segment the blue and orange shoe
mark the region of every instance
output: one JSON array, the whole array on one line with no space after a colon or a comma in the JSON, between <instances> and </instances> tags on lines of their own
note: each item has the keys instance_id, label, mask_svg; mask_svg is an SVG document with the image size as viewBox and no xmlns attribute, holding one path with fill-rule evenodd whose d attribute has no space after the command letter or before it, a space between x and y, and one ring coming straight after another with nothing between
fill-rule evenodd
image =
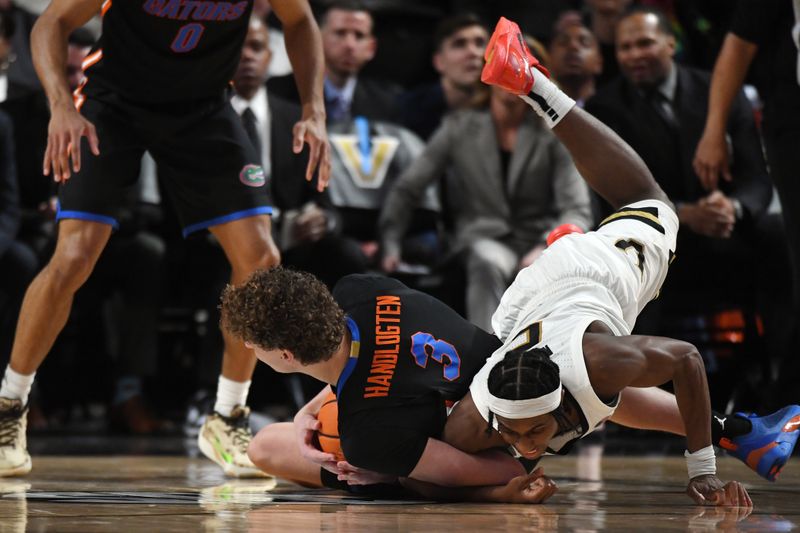
<instances>
[{"instance_id":1,"label":"blue and orange shoe","mask_svg":"<svg viewBox=\"0 0 800 533\"><path fill-rule=\"evenodd\" d=\"M784 466L791 456L796 443L800 434L800 405L790 405L768 416L760 417L752 414L738 413L734 415L750 420L753 428L749 433L732 439L722 438L719 444L724 449L747 464L754 471L769 481L775 481Z\"/></svg>"},{"instance_id":2,"label":"blue and orange shoe","mask_svg":"<svg viewBox=\"0 0 800 533\"><path fill-rule=\"evenodd\" d=\"M542 72L549 78L549 73L531 53L517 24L501 16L488 44L484 56L486 63L482 71L481 80L486 84L499 86L514 94L525 95L531 91L534 83L534 78L531 69L533 66Z\"/></svg>"}]
</instances>

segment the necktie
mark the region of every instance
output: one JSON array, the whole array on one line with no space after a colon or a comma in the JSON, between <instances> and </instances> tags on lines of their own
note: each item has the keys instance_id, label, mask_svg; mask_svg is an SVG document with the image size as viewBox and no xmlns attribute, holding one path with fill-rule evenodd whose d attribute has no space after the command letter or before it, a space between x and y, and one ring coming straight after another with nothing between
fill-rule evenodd
<instances>
[{"instance_id":1,"label":"necktie","mask_svg":"<svg viewBox=\"0 0 800 533\"><path fill-rule=\"evenodd\" d=\"M647 99L651 106L658 115L672 131L673 133L677 133L680 129L680 125L675 115L671 104L667 98L658 90L655 90L647 94Z\"/></svg>"},{"instance_id":2,"label":"necktie","mask_svg":"<svg viewBox=\"0 0 800 533\"><path fill-rule=\"evenodd\" d=\"M255 150L257 158L257 162L260 166L261 162L261 153L262 149L261 144L261 138L258 131L258 124L255 116L252 110L248 107L244 111L241 116L242 121L244 128L251 143Z\"/></svg>"},{"instance_id":3,"label":"necktie","mask_svg":"<svg viewBox=\"0 0 800 533\"><path fill-rule=\"evenodd\" d=\"M349 108L348 103L342 95L336 95L330 97L327 101L326 109L329 119L334 122L343 121L347 119L349 114Z\"/></svg>"}]
</instances>

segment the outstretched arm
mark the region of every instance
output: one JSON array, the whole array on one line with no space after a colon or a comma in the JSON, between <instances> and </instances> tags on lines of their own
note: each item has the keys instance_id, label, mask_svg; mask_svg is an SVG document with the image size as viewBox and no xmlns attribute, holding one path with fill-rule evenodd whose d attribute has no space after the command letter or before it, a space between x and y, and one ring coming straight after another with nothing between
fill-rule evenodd
<instances>
[{"instance_id":1,"label":"outstretched arm","mask_svg":"<svg viewBox=\"0 0 800 533\"><path fill-rule=\"evenodd\" d=\"M556 484L544 474L541 467L530 473L517 476L504 485L476 487L443 487L410 478L401 479L400 482L403 486L425 498L443 501L468 502L519 503L542 504L558 490Z\"/></svg>"},{"instance_id":2,"label":"outstretched arm","mask_svg":"<svg viewBox=\"0 0 800 533\"><path fill-rule=\"evenodd\" d=\"M445 501L463 501L509 503L543 503L557 491L557 486L540 468L528 474L520 463L502 451L489 450L475 454L464 453L441 441L430 438L421 458L411 473L406 477L399 477L399 483L423 498ZM347 463L340 463L340 479L345 479L351 484L368 484L386 481L386 476L356 468Z\"/></svg>"},{"instance_id":3,"label":"outstretched arm","mask_svg":"<svg viewBox=\"0 0 800 533\"><path fill-rule=\"evenodd\" d=\"M613 397L627 387L653 387L672 381L674 386L679 409L686 429L687 447L690 452L695 452L712 444L710 424L711 415L710 398L702 357L694 346L685 342L662 337L630 335L616 337L608 334L587 333L584 337L584 352L590 380L597 395L602 398Z\"/></svg>"},{"instance_id":4,"label":"outstretched arm","mask_svg":"<svg viewBox=\"0 0 800 533\"><path fill-rule=\"evenodd\" d=\"M419 461L408 477L422 481L433 483L444 486L457 487L505 484L513 478L525 474L525 470L519 462L507 454L493 450L489 450L473 454L465 453L442 441L430 438L428 443Z\"/></svg>"},{"instance_id":5,"label":"outstretched arm","mask_svg":"<svg viewBox=\"0 0 800 533\"><path fill-rule=\"evenodd\" d=\"M702 358L694 346L685 342L667 338L650 336L615 336L602 333L585 333L583 343L584 355L591 384L599 398L611 398L623 391L626 387L653 387L672 380L679 409L686 431L690 483L686 493L699 504L710 503L718 505L731 505L752 506L752 502L744 488L737 482L722 483L717 477L712 444L710 422L711 412L709 392Z\"/></svg>"}]
</instances>

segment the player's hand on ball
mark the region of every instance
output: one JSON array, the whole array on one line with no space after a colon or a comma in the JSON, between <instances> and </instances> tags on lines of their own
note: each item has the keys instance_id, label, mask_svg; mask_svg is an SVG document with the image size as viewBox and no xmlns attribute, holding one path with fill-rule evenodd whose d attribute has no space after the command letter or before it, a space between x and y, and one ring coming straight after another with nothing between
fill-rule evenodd
<instances>
[{"instance_id":1,"label":"player's hand on ball","mask_svg":"<svg viewBox=\"0 0 800 533\"><path fill-rule=\"evenodd\" d=\"M512 479L505 487L505 501L508 503L521 503L538 504L544 502L557 492L558 488L556 484L552 479L545 475L543 470L540 466L532 472L524 476L519 476Z\"/></svg>"},{"instance_id":2,"label":"player's hand on ball","mask_svg":"<svg viewBox=\"0 0 800 533\"><path fill-rule=\"evenodd\" d=\"M335 474L339 473L335 456L331 453L324 452L317 448L314 441L314 437L321 424L317 418L312 415L300 412L294 419L294 425L296 440L302 457L313 463L318 464L327 470Z\"/></svg>"},{"instance_id":3,"label":"player's hand on ball","mask_svg":"<svg viewBox=\"0 0 800 533\"><path fill-rule=\"evenodd\" d=\"M93 155L99 155L99 142L94 125L84 118L72 105L65 107L52 108L48 132L48 140L43 163L43 172L45 176L49 176L52 170L54 181L59 182L64 182L71 177L71 172L78 172L81 167L81 138L86 136ZM73 163L70 167L70 158Z\"/></svg>"},{"instance_id":4,"label":"player's hand on ball","mask_svg":"<svg viewBox=\"0 0 800 533\"><path fill-rule=\"evenodd\" d=\"M714 475L701 475L691 479L687 488L687 494L699 505L731 506L752 507L753 505L751 498L742 484L736 481L724 483Z\"/></svg>"},{"instance_id":5,"label":"player's hand on ball","mask_svg":"<svg viewBox=\"0 0 800 533\"><path fill-rule=\"evenodd\" d=\"M338 474L338 480L345 481L350 485L367 485L393 483L397 482L397 477L368 470L355 467L344 461L337 462Z\"/></svg>"},{"instance_id":6,"label":"player's hand on ball","mask_svg":"<svg viewBox=\"0 0 800 533\"><path fill-rule=\"evenodd\" d=\"M326 129L325 116L316 115L305 116L293 126L293 152L298 155L302 150L304 142L308 144L310 149L309 160L306 172L306 180L311 182L315 170L319 168L318 179L318 188L320 192L327 186L330 176L331 165L330 160L330 148Z\"/></svg>"}]
</instances>

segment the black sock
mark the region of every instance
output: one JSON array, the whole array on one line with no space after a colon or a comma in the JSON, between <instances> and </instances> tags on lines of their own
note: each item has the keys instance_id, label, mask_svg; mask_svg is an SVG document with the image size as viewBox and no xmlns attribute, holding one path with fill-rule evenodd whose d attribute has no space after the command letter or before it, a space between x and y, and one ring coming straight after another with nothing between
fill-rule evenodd
<instances>
[{"instance_id":1,"label":"black sock","mask_svg":"<svg viewBox=\"0 0 800 533\"><path fill-rule=\"evenodd\" d=\"M752 430L752 425L749 419L733 415L725 415L712 411L711 427L712 429L712 440L715 445L719 445L721 438L732 439L748 433Z\"/></svg>"}]
</instances>

